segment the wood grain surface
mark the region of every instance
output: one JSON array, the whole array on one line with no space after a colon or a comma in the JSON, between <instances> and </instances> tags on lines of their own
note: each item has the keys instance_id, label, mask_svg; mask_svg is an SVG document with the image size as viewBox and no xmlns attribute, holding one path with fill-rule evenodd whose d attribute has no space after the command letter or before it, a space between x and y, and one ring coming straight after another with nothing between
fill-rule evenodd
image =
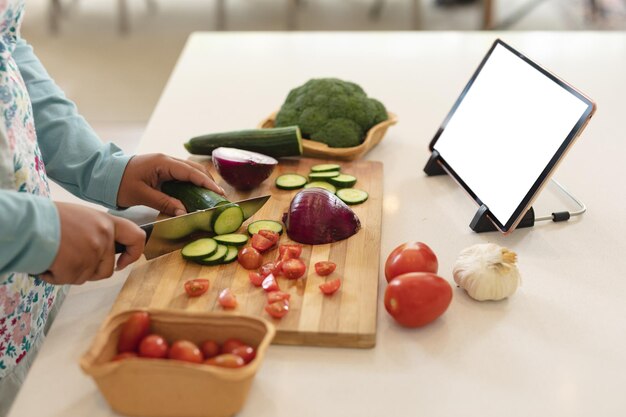
<instances>
[{"instance_id":1,"label":"wood grain surface","mask_svg":"<svg viewBox=\"0 0 626 417\"><path fill-rule=\"evenodd\" d=\"M264 311L267 293L249 283L248 272L236 262L219 266L203 266L183 260L179 250L147 262L144 258L135 264L112 309L112 315L124 309L147 307L181 309L192 311L224 311L217 301L220 291L228 287L237 295L238 307L231 313L261 316L273 322L277 330L274 343L283 344L366 348L375 346L382 207L382 163L375 161L341 162L342 172L356 176L358 181L355 187L369 192L369 198L365 203L351 207L361 220L362 229L350 238L330 244L318 245L305 245L301 258L307 266L306 276L297 280L278 279L281 290L291 294L289 313L282 319L273 319ZM284 173L298 173L306 176L313 165L332 161L316 159L282 159L270 178L253 191L245 193L235 191L216 174L208 158L194 160L206 163L220 185L224 187L230 200L235 201L268 193L272 196L262 209L244 224L261 219L280 220L297 191L286 191L275 188L274 179ZM209 292L197 298L188 298L184 291L184 281L194 278L208 278L212 284ZM335 272L326 278L315 274L314 263L328 259L338 264ZM322 282L339 277L343 281L340 290L331 296L324 296L318 287ZM278 252L275 248L264 255L264 262L274 261ZM292 243L285 232L281 237L280 243Z\"/></svg>"}]
</instances>

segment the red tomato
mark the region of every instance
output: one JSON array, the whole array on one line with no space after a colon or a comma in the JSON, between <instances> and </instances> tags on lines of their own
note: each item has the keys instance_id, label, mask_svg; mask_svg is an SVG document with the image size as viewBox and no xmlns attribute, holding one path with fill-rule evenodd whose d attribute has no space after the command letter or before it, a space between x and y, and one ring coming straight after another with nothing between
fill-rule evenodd
<instances>
[{"instance_id":1,"label":"red tomato","mask_svg":"<svg viewBox=\"0 0 626 417\"><path fill-rule=\"evenodd\" d=\"M316 263L315 264L315 269L316 273L320 276L326 276L331 274L336 269L336 265L334 262L328 261L321 261Z\"/></svg>"},{"instance_id":2,"label":"red tomato","mask_svg":"<svg viewBox=\"0 0 626 417\"><path fill-rule=\"evenodd\" d=\"M295 258L299 258L301 255L303 247L302 245L294 244L286 244L284 245L279 245L279 256L283 261L288 259Z\"/></svg>"},{"instance_id":3,"label":"red tomato","mask_svg":"<svg viewBox=\"0 0 626 417\"><path fill-rule=\"evenodd\" d=\"M392 280L386 288L384 302L386 310L400 324L407 327L419 327L428 324L443 314L450 304L452 297L452 288L446 280L432 273L412 272L398 276Z\"/></svg>"},{"instance_id":4,"label":"red tomato","mask_svg":"<svg viewBox=\"0 0 626 417\"><path fill-rule=\"evenodd\" d=\"M247 246L240 249L238 253L238 261L245 269L250 270L256 269L260 267L262 263L263 259L261 255L258 250L249 246Z\"/></svg>"},{"instance_id":5,"label":"red tomato","mask_svg":"<svg viewBox=\"0 0 626 417\"><path fill-rule=\"evenodd\" d=\"M289 300L280 300L265 306L265 311L273 317L276 318L281 318L287 314L289 310Z\"/></svg>"},{"instance_id":6,"label":"red tomato","mask_svg":"<svg viewBox=\"0 0 626 417\"><path fill-rule=\"evenodd\" d=\"M277 276L280 271L282 262L278 261L279 262L270 262L265 264L261 266L259 270L259 274L265 277L270 274L274 274L274 276Z\"/></svg>"},{"instance_id":7,"label":"red tomato","mask_svg":"<svg viewBox=\"0 0 626 417\"><path fill-rule=\"evenodd\" d=\"M256 356L256 350L250 346L246 345L243 345L236 348L232 351L232 354L239 356L243 359L246 364L252 361Z\"/></svg>"},{"instance_id":8,"label":"red tomato","mask_svg":"<svg viewBox=\"0 0 626 417\"><path fill-rule=\"evenodd\" d=\"M137 353L133 352L124 352L118 354L112 358L112 361L119 361L131 358L136 358L138 357Z\"/></svg>"},{"instance_id":9,"label":"red tomato","mask_svg":"<svg viewBox=\"0 0 626 417\"><path fill-rule=\"evenodd\" d=\"M283 262L281 269L284 276L289 279L295 279L299 278L304 275L306 268L305 264L299 259L297 258L288 259Z\"/></svg>"},{"instance_id":10,"label":"red tomato","mask_svg":"<svg viewBox=\"0 0 626 417\"><path fill-rule=\"evenodd\" d=\"M340 279L335 279L326 282L318 286L325 295L330 295L334 293L340 288L341 284L341 283Z\"/></svg>"},{"instance_id":11,"label":"red tomato","mask_svg":"<svg viewBox=\"0 0 626 417\"><path fill-rule=\"evenodd\" d=\"M228 338L223 344L222 349L222 353L232 353L234 349L240 346L245 346L246 344L242 341L238 339L234 338Z\"/></svg>"},{"instance_id":12,"label":"red tomato","mask_svg":"<svg viewBox=\"0 0 626 417\"><path fill-rule=\"evenodd\" d=\"M436 274L438 270L438 261L436 256L432 250L425 244L421 242L408 242L399 246L392 251L388 257L385 264L385 275L388 282L397 276L409 272L428 272Z\"/></svg>"},{"instance_id":13,"label":"red tomato","mask_svg":"<svg viewBox=\"0 0 626 417\"><path fill-rule=\"evenodd\" d=\"M249 272L248 275L250 282L255 286L260 287L265 277L260 274L261 273L255 272Z\"/></svg>"},{"instance_id":14,"label":"red tomato","mask_svg":"<svg viewBox=\"0 0 626 417\"><path fill-rule=\"evenodd\" d=\"M256 249L260 252L262 253L270 249L274 244L271 240L258 233L254 233L251 239L251 243L252 247Z\"/></svg>"},{"instance_id":15,"label":"red tomato","mask_svg":"<svg viewBox=\"0 0 626 417\"><path fill-rule=\"evenodd\" d=\"M266 277L264 279L262 283L262 288L267 292L275 291L280 290L280 289L276 280L272 273Z\"/></svg>"},{"instance_id":16,"label":"red tomato","mask_svg":"<svg viewBox=\"0 0 626 417\"><path fill-rule=\"evenodd\" d=\"M174 342L169 350L168 355L169 359L195 363L202 363L204 359L201 351L196 344L190 341L184 340L179 340Z\"/></svg>"},{"instance_id":17,"label":"red tomato","mask_svg":"<svg viewBox=\"0 0 626 417\"><path fill-rule=\"evenodd\" d=\"M258 235L259 234L272 242L272 246L273 246L279 241L280 237L280 235L274 231L262 229L258 231Z\"/></svg>"},{"instance_id":18,"label":"red tomato","mask_svg":"<svg viewBox=\"0 0 626 417\"><path fill-rule=\"evenodd\" d=\"M144 337L148 335L150 326L150 319L147 312L134 312L127 320L122 327L118 341L117 349L118 353L129 352L136 352L141 341Z\"/></svg>"},{"instance_id":19,"label":"red tomato","mask_svg":"<svg viewBox=\"0 0 626 417\"><path fill-rule=\"evenodd\" d=\"M221 353L221 349L219 345L216 341L212 340L206 340L201 344L200 348L205 358L211 358L220 354Z\"/></svg>"},{"instance_id":20,"label":"red tomato","mask_svg":"<svg viewBox=\"0 0 626 417\"><path fill-rule=\"evenodd\" d=\"M186 292L189 297L197 297L207 292L209 288L210 284L209 280L205 279L193 279L185 282L184 287Z\"/></svg>"},{"instance_id":21,"label":"red tomato","mask_svg":"<svg viewBox=\"0 0 626 417\"><path fill-rule=\"evenodd\" d=\"M232 354L221 354L217 356L209 359L204 362L205 364L222 367L229 368L237 368L241 367L245 365L244 359L239 356Z\"/></svg>"},{"instance_id":22,"label":"red tomato","mask_svg":"<svg viewBox=\"0 0 626 417\"><path fill-rule=\"evenodd\" d=\"M237 301L236 297L229 288L224 288L220 293L218 299L219 304L224 308L227 309L234 309L237 305Z\"/></svg>"},{"instance_id":23,"label":"red tomato","mask_svg":"<svg viewBox=\"0 0 626 417\"><path fill-rule=\"evenodd\" d=\"M167 357L168 349L168 344L166 340L161 336L156 334L151 334L142 339L139 346L139 356L143 357L152 358L163 358Z\"/></svg>"},{"instance_id":24,"label":"red tomato","mask_svg":"<svg viewBox=\"0 0 626 417\"><path fill-rule=\"evenodd\" d=\"M268 305L269 304L271 304L277 301L284 300L288 300L290 299L290 295L291 294L280 291L272 291L267 294Z\"/></svg>"}]
</instances>

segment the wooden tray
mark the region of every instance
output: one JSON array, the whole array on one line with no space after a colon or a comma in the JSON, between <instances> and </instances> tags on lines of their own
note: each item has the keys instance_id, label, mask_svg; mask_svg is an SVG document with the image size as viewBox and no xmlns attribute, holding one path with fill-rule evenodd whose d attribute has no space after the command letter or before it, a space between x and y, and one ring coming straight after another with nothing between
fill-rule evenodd
<instances>
[{"instance_id":1,"label":"wooden tray","mask_svg":"<svg viewBox=\"0 0 626 417\"><path fill-rule=\"evenodd\" d=\"M324 143L306 139L302 139L303 147L303 155L316 158L329 158L337 160L351 161L362 157L382 140L388 128L397 123L397 117L395 114L388 112L388 119L372 127L368 132L363 142L358 146L346 148L332 148ZM276 111L258 125L261 128L270 128L274 127L275 118L277 113Z\"/></svg>"},{"instance_id":2,"label":"wooden tray","mask_svg":"<svg viewBox=\"0 0 626 417\"><path fill-rule=\"evenodd\" d=\"M382 209L382 163L374 161L343 162L341 171L358 177L357 187L369 192L369 198L365 203L352 207L362 223L362 229L349 239L325 245L304 245L302 258L307 266L306 279L294 280L279 278L280 289L291 294L290 312L281 320L273 319L265 312L266 294L261 288L254 287L249 281L248 272L236 262L226 265L207 267L183 260L178 250L148 262L144 260L135 264L113 307L113 313L132 308L171 308L192 311L224 311L217 302L218 293L227 286L236 294L239 305L234 313L260 316L273 322L277 330L273 343L284 344L353 347L371 347L375 345ZM312 165L325 162L319 160L304 158L282 160L269 179L250 193L237 192L219 180L232 200L270 193L272 197L260 211L248 221L268 219L280 220L297 191L278 190L274 185L275 178L284 173L308 174ZM324 296L318 287L326 279L316 275L313 264L322 260L331 260L337 264L337 269L329 278L342 278L342 288L331 296ZM197 298L188 298L184 291L184 281L197 277L208 278L212 284L209 292ZM277 258L277 249L264 255L266 263ZM289 237L283 234L280 243L291 243ZM221 179L210 166L215 179ZM209 160L196 158L197 162Z\"/></svg>"}]
</instances>

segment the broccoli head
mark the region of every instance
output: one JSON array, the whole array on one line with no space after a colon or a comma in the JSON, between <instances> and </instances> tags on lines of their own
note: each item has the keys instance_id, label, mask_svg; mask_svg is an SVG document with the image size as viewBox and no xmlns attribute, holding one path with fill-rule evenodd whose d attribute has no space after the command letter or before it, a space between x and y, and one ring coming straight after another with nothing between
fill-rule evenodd
<instances>
[{"instance_id":1,"label":"broccoli head","mask_svg":"<svg viewBox=\"0 0 626 417\"><path fill-rule=\"evenodd\" d=\"M383 104L379 101L368 97L360 86L354 83L334 78L325 78L321 79L311 79L304 84L291 90L276 117L275 123L276 127L298 125L304 137L317 141L325 143L330 147L340 148L356 146L362 143L369 129L388 118L387 112Z\"/></svg>"}]
</instances>

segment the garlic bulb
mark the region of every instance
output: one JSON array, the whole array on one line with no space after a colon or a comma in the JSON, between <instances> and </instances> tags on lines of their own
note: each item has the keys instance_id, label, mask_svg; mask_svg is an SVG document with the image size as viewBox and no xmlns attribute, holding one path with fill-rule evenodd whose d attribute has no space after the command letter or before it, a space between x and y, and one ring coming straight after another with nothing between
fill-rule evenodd
<instances>
[{"instance_id":1,"label":"garlic bulb","mask_svg":"<svg viewBox=\"0 0 626 417\"><path fill-rule=\"evenodd\" d=\"M508 297L516 291L521 279L516 263L517 257L516 253L496 244L490 243L474 245L463 250L456 261L453 271L454 280L461 287L465 289L470 297L479 301L490 300L500 300Z\"/></svg>"}]
</instances>

